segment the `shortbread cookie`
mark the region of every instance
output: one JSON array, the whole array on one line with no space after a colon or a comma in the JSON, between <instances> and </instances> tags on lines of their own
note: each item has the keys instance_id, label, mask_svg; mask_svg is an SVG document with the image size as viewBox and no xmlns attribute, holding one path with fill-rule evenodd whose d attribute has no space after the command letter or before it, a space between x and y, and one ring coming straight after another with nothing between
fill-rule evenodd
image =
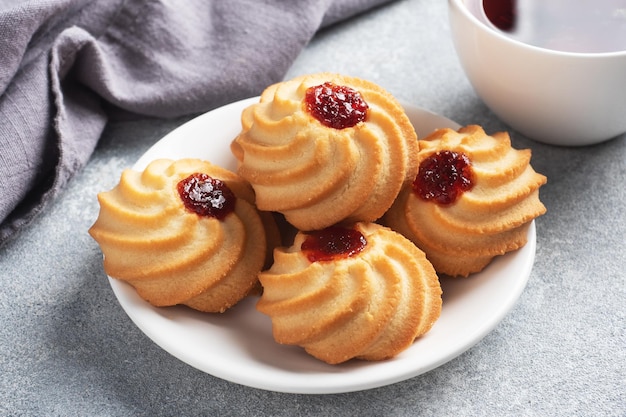
<instances>
[{"instance_id":1,"label":"shortbread cookie","mask_svg":"<svg viewBox=\"0 0 626 417\"><path fill-rule=\"evenodd\" d=\"M526 244L528 228L533 219L545 213L546 209L539 199L539 189L546 181L546 177L535 172L530 163L531 151L512 149L508 133L500 132L489 137L480 126L470 125L459 130L445 129L438 130L420 141L419 161L420 169L413 183L406 186L384 218L383 223L406 236L425 252L427 257L433 264L437 272L453 276L465 276L482 270L494 257L519 248Z\"/></svg>"},{"instance_id":2,"label":"shortbread cookie","mask_svg":"<svg viewBox=\"0 0 626 417\"><path fill-rule=\"evenodd\" d=\"M259 277L264 292L257 305L257 309L271 318L274 338L278 343L301 346L311 355L330 364L337 364L353 358L380 360L392 357L409 347L415 339L429 331L442 312L441 288L435 271L422 252L415 245L398 233L374 223L358 223L351 227L334 227L307 233L299 232L291 247L277 248L274 252L274 263L270 269L261 273Z\"/></svg>"},{"instance_id":3,"label":"shortbread cookie","mask_svg":"<svg viewBox=\"0 0 626 417\"><path fill-rule=\"evenodd\" d=\"M326 73L319 73L300 77L270 86L263 93L259 102L245 109L242 115L242 131L230 146L239 163L238 173L251 183L256 193L256 205L262 210L281 212L292 225L301 230L321 229L340 222L374 221L384 214L398 194L403 184L412 180L416 173L417 135L402 107L392 95L376 84L358 78Z\"/></svg>"},{"instance_id":4,"label":"shortbread cookie","mask_svg":"<svg viewBox=\"0 0 626 417\"><path fill-rule=\"evenodd\" d=\"M222 312L243 298L256 286L257 275L267 261L268 252L278 241L278 232L270 214L258 212L254 205L254 193L248 183L234 173L204 161L193 159L170 160L160 159L149 164L143 172L124 170L118 185L110 191L99 193L100 215L88 233L99 243L104 255L104 269L109 276L127 282L135 288L140 296L155 306L168 306L184 304L198 310L209 312Z\"/></svg>"}]
</instances>

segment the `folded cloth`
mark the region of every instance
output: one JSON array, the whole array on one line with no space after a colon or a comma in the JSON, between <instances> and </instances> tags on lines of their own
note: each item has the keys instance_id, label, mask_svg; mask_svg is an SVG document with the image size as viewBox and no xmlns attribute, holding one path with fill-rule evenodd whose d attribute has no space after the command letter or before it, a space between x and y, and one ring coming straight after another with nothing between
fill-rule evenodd
<instances>
[{"instance_id":1,"label":"folded cloth","mask_svg":"<svg viewBox=\"0 0 626 417\"><path fill-rule=\"evenodd\" d=\"M168 118L204 112L226 103L258 94L266 86L282 79L292 62L318 29L391 0L25 0L0 0L0 246L36 217L88 160L113 110L140 115Z\"/></svg>"}]
</instances>

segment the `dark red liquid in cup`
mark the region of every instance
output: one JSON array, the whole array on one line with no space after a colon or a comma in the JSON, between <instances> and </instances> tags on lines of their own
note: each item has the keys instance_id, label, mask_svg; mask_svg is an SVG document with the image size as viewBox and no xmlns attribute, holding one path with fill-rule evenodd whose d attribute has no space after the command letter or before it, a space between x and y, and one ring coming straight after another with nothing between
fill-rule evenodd
<instances>
[{"instance_id":1,"label":"dark red liquid in cup","mask_svg":"<svg viewBox=\"0 0 626 417\"><path fill-rule=\"evenodd\" d=\"M487 17L494 26L504 31L512 31L516 29L517 11L517 0L482 0L484 10Z\"/></svg>"},{"instance_id":2,"label":"dark red liquid in cup","mask_svg":"<svg viewBox=\"0 0 626 417\"><path fill-rule=\"evenodd\" d=\"M526 44L559 51L591 53L626 51L626 0L463 0L479 19L487 19L489 23L510 37Z\"/></svg>"}]
</instances>

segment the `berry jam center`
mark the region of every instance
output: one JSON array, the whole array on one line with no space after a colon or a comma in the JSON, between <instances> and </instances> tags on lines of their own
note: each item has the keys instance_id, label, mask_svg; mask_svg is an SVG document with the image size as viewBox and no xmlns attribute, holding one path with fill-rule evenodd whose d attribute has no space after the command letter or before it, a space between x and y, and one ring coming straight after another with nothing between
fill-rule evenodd
<instances>
[{"instance_id":1,"label":"berry jam center","mask_svg":"<svg viewBox=\"0 0 626 417\"><path fill-rule=\"evenodd\" d=\"M221 220L234 210L236 197L227 185L219 179L215 179L204 173L195 173L177 183L177 188L179 195L185 206L188 210L202 216L213 217Z\"/></svg>"},{"instance_id":2,"label":"berry jam center","mask_svg":"<svg viewBox=\"0 0 626 417\"><path fill-rule=\"evenodd\" d=\"M368 106L359 92L349 87L334 84L330 82L326 82L320 85L311 87L306 90L304 101L308 112L325 126L337 129L342 129L352 127L366 119Z\"/></svg>"},{"instance_id":3,"label":"berry jam center","mask_svg":"<svg viewBox=\"0 0 626 417\"><path fill-rule=\"evenodd\" d=\"M367 244L365 237L358 231L353 229L336 226L332 226L318 231L310 232L302 244L301 249L308 258L310 262L323 261L328 261L337 259L348 258L361 252Z\"/></svg>"},{"instance_id":4,"label":"berry jam center","mask_svg":"<svg viewBox=\"0 0 626 417\"><path fill-rule=\"evenodd\" d=\"M474 177L470 160L465 154L447 150L435 153L421 162L417 176L413 184L413 191L420 197L425 200L431 200L442 205L448 205L453 203L460 197L462 193L471 189L474 184Z\"/></svg>"}]
</instances>

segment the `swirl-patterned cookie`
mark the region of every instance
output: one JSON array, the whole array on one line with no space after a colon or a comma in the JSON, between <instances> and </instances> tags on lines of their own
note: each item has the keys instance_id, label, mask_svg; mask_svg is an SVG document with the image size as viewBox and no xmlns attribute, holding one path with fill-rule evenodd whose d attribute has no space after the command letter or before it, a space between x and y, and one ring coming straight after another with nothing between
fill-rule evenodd
<instances>
[{"instance_id":1,"label":"swirl-patterned cookie","mask_svg":"<svg viewBox=\"0 0 626 417\"><path fill-rule=\"evenodd\" d=\"M512 148L508 133L500 132L489 137L480 126L470 125L457 130L443 129L437 131L420 141L419 162L419 171L413 183L404 188L383 220L385 224L409 238L423 251L439 273L455 276L467 276L472 273L481 271L494 257L519 248L526 244L528 228L533 219L545 213L546 209L539 199L539 189L546 181L546 177L534 171L530 164L531 154L530 149L520 150Z\"/></svg>"},{"instance_id":2,"label":"swirl-patterned cookie","mask_svg":"<svg viewBox=\"0 0 626 417\"><path fill-rule=\"evenodd\" d=\"M375 223L357 223L351 227L332 227L318 231L298 233L292 246L275 249L273 267L258 275L264 291L257 305L257 309L271 318L274 338L278 343L301 346L312 356L331 364L336 364L355 358L367 360L380 360L392 357L409 347L415 339L429 331L441 313L441 288L436 273L422 251L402 235Z\"/></svg>"},{"instance_id":3,"label":"swirl-patterned cookie","mask_svg":"<svg viewBox=\"0 0 626 417\"><path fill-rule=\"evenodd\" d=\"M254 193L248 183L234 173L204 161L193 159L170 160L160 159L150 163L143 172L124 170L118 185L112 190L98 194L100 206L99 216L89 232L98 243L104 255L104 269L109 276L127 282L135 288L140 296L155 306L167 306L182 304L201 311L222 312L243 298L258 284L257 275L268 260L268 252L278 240L278 231L270 214L258 212L254 205Z\"/></svg>"},{"instance_id":4,"label":"swirl-patterned cookie","mask_svg":"<svg viewBox=\"0 0 626 417\"><path fill-rule=\"evenodd\" d=\"M301 230L321 229L340 222L373 221L381 217L390 206L404 183L412 180L416 174L417 136L403 108L392 95L374 83L357 78L327 73L321 73L300 77L270 86L263 93L259 102L245 109L241 117L242 131L230 146L238 162L238 173L252 184L256 194L256 203L260 210L281 212L292 225Z\"/></svg>"}]
</instances>

